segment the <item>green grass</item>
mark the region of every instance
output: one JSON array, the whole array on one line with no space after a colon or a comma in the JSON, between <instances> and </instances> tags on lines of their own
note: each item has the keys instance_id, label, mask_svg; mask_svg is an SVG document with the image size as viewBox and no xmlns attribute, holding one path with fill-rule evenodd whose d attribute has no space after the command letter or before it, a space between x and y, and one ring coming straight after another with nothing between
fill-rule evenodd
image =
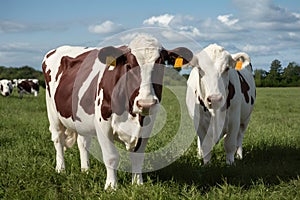
<instances>
[{"instance_id":1,"label":"green grass","mask_svg":"<svg viewBox=\"0 0 300 200\"><path fill-rule=\"evenodd\" d=\"M45 93L43 89L37 98L27 95L21 100L16 93L9 97L0 97L0 199L300 199L300 88L257 88L257 100L250 124L244 139L244 159L231 166L225 165L225 158L222 141L214 147L212 162L209 166L203 167L196 154L196 141L195 139L187 152L172 164L160 170L144 174L144 186L131 185L131 174L122 171L118 172L118 190L114 192L110 191L104 191L106 172L104 165L95 158L91 156L91 169L88 174L80 172L79 153L76 145L66 152L66 171L61 174L55 173L55 151L48 128L48 123L45 104ZM178 105L169 91L165 89L163 104L168 113L167 122L162 131L150 140L147 151L151 151L165 145L174 137L174 133L178 128L178 121L180 117Z\"/></svg>"}]
</instances>

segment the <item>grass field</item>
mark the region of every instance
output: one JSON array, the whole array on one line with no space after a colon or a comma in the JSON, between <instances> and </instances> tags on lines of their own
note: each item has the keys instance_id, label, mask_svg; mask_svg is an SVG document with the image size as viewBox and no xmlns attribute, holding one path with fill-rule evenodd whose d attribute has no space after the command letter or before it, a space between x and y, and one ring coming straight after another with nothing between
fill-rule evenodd
<instances>
[{"instance_id":1,"label":"grass field","mask_svg":"<svg viewBox=\"0 0 300 200\"><path fill-rule=\"evenodd\" d=\"M214 149L212 163L208 166L200 166L201 162L196 156L196 137L187 152L172 164L160 170L143 174L144 186L131 185L131 174L122 171L118 172L118 190L114 192L110 191L104 191L106 172L104 165L91 155L91 168L88 174L80 172L79 153L76 145L66 152L66 171L61 174L55 173L55 151L48 128L46 113L44 88L37 98L27 95L21 101L15 92L11 97L0 97L0 199L273 199L300 199L300 88L257 88L257 100L250 124L244 139L244 159L231 166L226 166L222 140ZM161 132L149 143L148 150L159 148L160 145L164 145L173 137L173 133L177 126L175 122L180 115L176 103L166 89L163 94L165 109L174 112L167 115L167 123Z\"/></svg>"}]
</instances>

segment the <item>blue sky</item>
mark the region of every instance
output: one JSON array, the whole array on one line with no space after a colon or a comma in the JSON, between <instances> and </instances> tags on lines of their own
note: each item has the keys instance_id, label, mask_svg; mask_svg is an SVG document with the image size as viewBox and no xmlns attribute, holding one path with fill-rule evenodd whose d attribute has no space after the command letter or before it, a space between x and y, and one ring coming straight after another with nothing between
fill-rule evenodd
<instances>
[{"instance_id":1,"label":"blue sky","mask_svg":"<svg viewBox=\"0 0 300 200\"><path fill-rule=\"evenodd\" d=\"M28 65L41 71L41 63L44 55L50 50L62 45L97 46L102 41L115 34L121 34L125 31L129 31L136 28L154 27L168 29L182 34L196 42L200 48L191 50L197 51L211 43L217 43L225 47L230 52L234 54L242 50L251 56L253 68L269 70L270 63L275 59L279 59L284 67L290 62L294 61L300 65L300 1L294 0L259 0L253 1L245 0L212 0L208 1L192 0L185 1L179 0L150 0L146 1L136 0L121 1L117 0L102 1L98 0L81 1L75 0L64 1L60 0L43 1L39 0L11 0L2 2L0 9L0 66L17 67ZM173 34L168 34L166 40L160 42L178 41ZM181 46L189 47L190 44L180 41Z\"/></svg>"}]
</instances>

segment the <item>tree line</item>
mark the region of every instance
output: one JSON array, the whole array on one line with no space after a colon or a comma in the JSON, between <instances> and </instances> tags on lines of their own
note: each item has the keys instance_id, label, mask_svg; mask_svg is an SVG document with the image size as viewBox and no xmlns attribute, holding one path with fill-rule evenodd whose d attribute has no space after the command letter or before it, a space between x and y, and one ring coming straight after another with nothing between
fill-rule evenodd
<instances>
[{"instance_id":1,"label":"tree line","mask_svg":"<svg viewBox=\"0 0 300 200\"><path fill-rule=\"evenodd\" d=\"M257 87L291 87L300 86L300 67L297 63L293 62L290 62L287 67L283 68L280 61L276 59L272 61L269 72L261 69L258 69L254 70L254 74L255 82Z\"/></svg>"}]
</instances>

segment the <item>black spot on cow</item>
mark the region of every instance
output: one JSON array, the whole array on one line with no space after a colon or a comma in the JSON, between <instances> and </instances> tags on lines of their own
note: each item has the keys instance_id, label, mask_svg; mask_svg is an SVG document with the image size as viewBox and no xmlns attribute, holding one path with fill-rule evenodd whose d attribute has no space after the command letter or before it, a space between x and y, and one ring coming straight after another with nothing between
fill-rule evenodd
<instances>
[{"instance_id":1,"label":"black spot on cow","mask_svg":"<svg viewBox=\"0 0 300 200\"><path fill-rule=\"evenodd\" d=\"M208 110L205 105L201 98L199 96L198 99L200 103L200 104L203 108L204 112L208 111Z\"/></svg>"},{"instance_id":2,"label":"black spot on cow","mask_svg":"<svg viewBox=\"0 0 300 200\"><path fill-rule=\"evenodd\" d=\"M229 81L228 90L229 91L228 94L226 102L227 108L227 110L230 106L230 100L233 99L233 98L235 94L235 89L233 84Z\"/></svg>"},{"instance_id":3,"label":"black spot on cow","mask_svg":"<svg viewBox=\"0 0 300 200\"><path fill-rule=\"evenodd\" d=\"M249 95L248 94L249 89L250 91L250 86L248 84L245 79L239 71L236 72L238 73L241 86L241 92L243 93L246 103L249 103L250 99Z\"/></svg>"}]
</instances>

